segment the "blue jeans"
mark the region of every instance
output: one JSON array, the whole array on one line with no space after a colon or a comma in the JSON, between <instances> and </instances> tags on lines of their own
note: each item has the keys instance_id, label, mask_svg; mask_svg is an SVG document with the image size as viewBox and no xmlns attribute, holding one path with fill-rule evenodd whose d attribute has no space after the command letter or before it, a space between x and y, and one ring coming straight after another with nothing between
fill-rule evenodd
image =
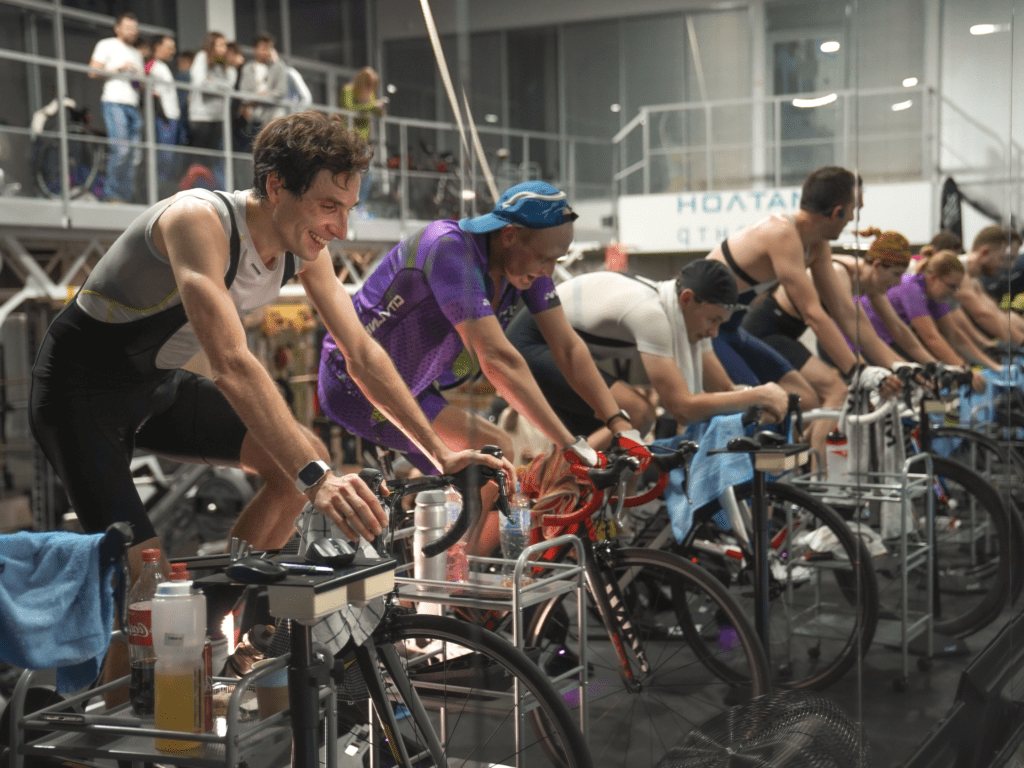
<instances>
[{"instance_id":1,"label":"blue jeans","mask_svg":"<svg viewBox=\"0 0 1024 768\"><path fill-rule=\"evenodd\" d=\"M172 182L180 178L183 155L171 151L163 150L157 152L158 177L161 182ZM156 139L158 144L169 145L177 145L180 131L179 120L156 117L155 121Z\"/></svg>"},{"instance_id":2,"label":"blue jeans","mask_svg":"<svg viewBox=\"0 0 1024 768\"><path fill-rule=\"evenodd\" d=\"M369 170L363 175L361 182L359 194L359 204L365 211L366 207L366 203L372 189L372 176Z\"/></svg>"},{"instance_id":3,"label":"blue jeans","mask_svg":"<svg viewBox=\"0 0 1024 768\"><path fill-rule=\"evenodd\" d=\"M127 142L138 142L141 138L142 121L138 109L132 106L102 101L103 115L109 141L104 197L109 200L113 198L131 202L134 192L134 149Z\"/></svg>"}]
</instances>

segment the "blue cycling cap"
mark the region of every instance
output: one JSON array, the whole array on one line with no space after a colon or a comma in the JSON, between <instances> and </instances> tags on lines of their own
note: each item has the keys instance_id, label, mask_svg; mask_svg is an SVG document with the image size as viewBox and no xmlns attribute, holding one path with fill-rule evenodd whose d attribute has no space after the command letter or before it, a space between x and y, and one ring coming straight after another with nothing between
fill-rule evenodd
<instances>
[{"instance_id":1,"label":"blue cycling cap","mask_svg":"<svg viewBox=\"0 0 1024 768\"><path fill-rule=\"evenodd\" d=\"M578 217L567 204L566 193L543 181L527 181L513 186L503 193L491 212L474 218L465 218L459 221L459 225L462 230L473 233L485 233L500 229L509 224L535 229L549 228L573 221Z\"/></svg>"}]
</instances>

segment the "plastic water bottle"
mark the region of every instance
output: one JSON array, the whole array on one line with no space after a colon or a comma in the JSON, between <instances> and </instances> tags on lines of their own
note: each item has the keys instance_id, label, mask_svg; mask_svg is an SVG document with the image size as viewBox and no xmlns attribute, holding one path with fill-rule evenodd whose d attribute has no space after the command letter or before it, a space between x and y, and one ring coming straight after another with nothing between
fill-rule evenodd
<instances>
[{"instance_id":1,"label":"plastic water bottle","mask_svg":"<svg viewBox=\"0 0 1024 768\"><path fill-rule=\"evenodd\" d=\"M838 483L850 483L850 470L849 447L847 436L836 428L828 434L826 441L826 473L829 482Z\"/></svg>"},{"instance_id":2,"label":"plastic water bottle","mask_svg":"<svg viewBox=\"0 0 1024 768\"><path fill-rule=\"evenodd\" d=\"M160 568L161 551L157 549L147 549L142 552L143 567L141 575L132 588L129 595L128 626L131 676L129 686L129 696L133 714L142 717L152 717L154 713L154 681L156 657L153 645L151 616L152 612L152 600L156 592L158 584L165 580Z\"/></svg>"},{"instance_id":3,"label":"plastic water bottle","mask_svg":"<svg viewBox=\"0 0 1024 768\"><path fill-rule=\"evenodd\" d=\"M499 514L500 535L502 555L507 562L503 567L503 575L502 582L503 586L513 586L515 562L529 544L532 512L529 499L518 490L511 502L511 519ZM528 583L529 579L524 576L521 583Z\"/></svg>"},{"instance_id":4,"label":"plastic water bottle","mask_svg":"<svg viewBox=\"0 0 1024 768\"><path fill-rule=\"evenodd\" d=\"M447 552L447 580L451 582L468 582L469 570L466 549L467 544L464 538L452 546ZM449 529L454 525L462 510L462 498L459 492L452 486L445 491L446 497L447 525Z\"/></svg>"},{"instance_id":5,"label":"plastic water bottle","mask_svg":"<svg viewBox=\"0 0 1024 768\"><path fill-rule=\"evenodd\" d=\"M416 580L444 581L447 577L447 557L445 551L433 557L424 556L423 547L442 537L445 531L448 515L445 493L441 490L421 491L416 497L414 512L414 534L413 538L414 560L414 576ZM429 588L424 586L418 588L425 591Z\"/></svg>"},{"instance_id":6,"label":"plastic water bottle","mask_svg":"<svg viewBox=\"0 0 1024 768\"><path fill-rule=\"evenodd\" d=\"M205 725L204 701L206 690L205 668L203 656L206 637L206 600L202 593L192 593L192 582L187 579L187 571L172 572L172 580L159 584L152 602L153 646L156 652L155 679L155 728L186 733L202 733ZM161 751L173 753L193 753L201 750L201 742L182 739L157 738L154 745Z\"/></svg>"}]
</instances>

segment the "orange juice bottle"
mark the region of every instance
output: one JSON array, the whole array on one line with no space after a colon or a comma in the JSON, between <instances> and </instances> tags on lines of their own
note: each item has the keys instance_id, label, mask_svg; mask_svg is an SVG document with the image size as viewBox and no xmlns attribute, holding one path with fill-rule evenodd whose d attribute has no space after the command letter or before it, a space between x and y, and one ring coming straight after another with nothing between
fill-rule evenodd
<instances>
[{"instance_id":1,"label":"orange juice bottle","mask_svg":"<svg viewBox=\"0 0 1024 768\"><path fill-rule=\"evenodd\" d=\"M203 661L206 614L205 597L201 594L193 594L186 572L172 572L169 581L159 584L152 602L153 647L156 653L154 711L154 724L157 729L192 734L202 733L204 729L205 668ZM197 740L162 737L154 739L156 748L165 752L181 754L199 752L204 744Z\"/></svg>"},{"instance_id":2,"label":"orange juice bottle","mask_svg":"<svg viewBox=\"0 0 1024 768\"><path fill-rule=\"evenodd\" d=\"M157 729L193 733L203 732L202 704L203 692L202 669L198 664L192 665L187 662L181 664L163 663L158 659L155 683L155 709L154 724ZM158 750L173 753L194 752L202 746L201 742L181 739L157 738L154 743Z\"/></svg>"}]
</instances>

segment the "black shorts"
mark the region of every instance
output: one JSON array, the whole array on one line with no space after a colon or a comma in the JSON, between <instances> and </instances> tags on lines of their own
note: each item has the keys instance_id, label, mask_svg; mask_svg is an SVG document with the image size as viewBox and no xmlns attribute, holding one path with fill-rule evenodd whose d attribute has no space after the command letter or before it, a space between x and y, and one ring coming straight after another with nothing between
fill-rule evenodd
<instances>
[{"instance_id":1,"label":"black shorts","mask_svg":"<svg viewBox=\"0 0 1024 768\"><path fill-rule=\"evenodd\" d=\"M76 317L62 312L43 341L34 366L30 399L30 422L34 436L64 484L70 502L86 532L102 532L111 522L124 521L132 525L136 543L153 538L156 534L138 494L129 467L135 446L178 460L237 465L247 429L224 396L209 379L181 370L164 371L153 377L112 380L107 369L92 370L80 363L85 356L79 349L64 355L70 343L87 346L93 342L77 331L72 322Z\"/></svg>"},{"instance_id":2,"label":"black shorts","mask_svg":"<svg viewBox=\"0 0 1024 768\"><path fill-rule=\"evenodd\" d=\"M593 410L571 386L560 371L549 348L532 315L523 308L513 319L506 330L506 335L514 347L522 354L547 401L568 430L575 435L588 435L605 424L594 415ZM610 386L619 379L599 369L606 383Z\"/></svg>"},{"instance_id":3,"label":"black shorts","mask_svg":"<svg viewBox=\"0 0 1024 768\"><path fill-rule=\"evenodd\" d=\"M768 295L744 315L741 327L753 336L764 342L778 352L797 370L801 370L812 356L811 351L798 340L807 329L807 325L800 319L783 311L773 296Z\"/></svg>"}]
</instances>

